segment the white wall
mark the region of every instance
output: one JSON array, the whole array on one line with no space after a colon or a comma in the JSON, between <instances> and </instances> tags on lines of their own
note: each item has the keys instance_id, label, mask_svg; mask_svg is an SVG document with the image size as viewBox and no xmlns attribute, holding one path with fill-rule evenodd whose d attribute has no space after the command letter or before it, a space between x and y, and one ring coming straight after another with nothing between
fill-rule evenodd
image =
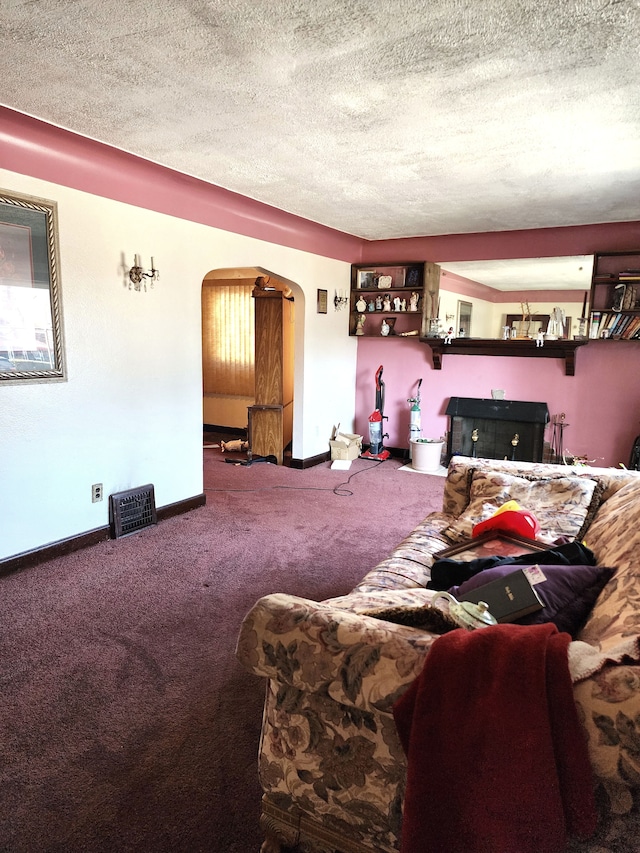
<instances>
[{"instance_id":1,"label":"white wall","mask_svg":"<svg viewBox=\"0 0 640 853\"><path fill-rule=\"evenodd\" d=\"M293 282L296 301L295 390L293 457L301 460L326 452L332 425L338 422L349 431L354 426L356 339L348 336L348 313L334 311L331 300L334 289L349 287L349 264L127 205L0 169L2 188L54 200L58 203L60 279L68 381L52 382L0 383L0 560L108 524L108 500L91 504L91 484L103 482L105 494L153 482L158 507L202 493L201 283L207 271L218 268L261 266ZM130 290L120 262L123 252L130 265L137 251L146 265L153 254L161 280L148 293ZM316 288L329 290L328 314L316 314Z\"/></svg>"},{"instance_id":2,"label":"white wall","mask_svg":"<svg viewBox=\"0 0 640 853\"><path fill-rule=\"evenodd\" d=\"M446 331L451 325L457 333L456 322L459 301L470 302L472 306L471 337L484 338L498 337L494 330L496 305L477 297L462 295L456 292L446 290L441 287L440 292L440 310L441 326ZM453 315L453 319L446 320L447 315Z\"/></svg>"}]
</instances>

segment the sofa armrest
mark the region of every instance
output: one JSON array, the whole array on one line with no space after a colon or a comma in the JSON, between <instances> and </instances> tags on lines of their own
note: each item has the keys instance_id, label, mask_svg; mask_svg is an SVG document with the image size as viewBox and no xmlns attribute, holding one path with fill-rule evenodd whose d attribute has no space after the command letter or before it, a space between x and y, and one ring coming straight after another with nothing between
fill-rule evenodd
<instances>
[{"instance_id":1,"label":"sofa armrest","mask_svg":"<svg viewBox=\"0 0 640 853\"><path fill-rule=\"evenodd\" d=\"M273 594L261 598L243 620L236 650L237 658L249 671L302 691L324 693L335 701L364 710L391 713L392 705L421 671L428 650L438 635L349 612L321 603L285 594Z\"/></svg>"}]
</instances>

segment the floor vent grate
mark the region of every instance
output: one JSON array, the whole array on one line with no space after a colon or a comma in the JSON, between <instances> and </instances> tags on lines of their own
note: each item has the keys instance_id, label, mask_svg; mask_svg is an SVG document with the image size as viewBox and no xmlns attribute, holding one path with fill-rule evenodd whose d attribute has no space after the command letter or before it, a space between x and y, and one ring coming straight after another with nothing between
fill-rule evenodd
<instances>
[{"instance_id":1,"label":"floor vent grate","mask_svg":"<svg viewBox=\"0 0 640 853\"><path fill-rule=\"evenodd\" d=\"M113 538L119 538L136 532L157 523L157 515L155 503L154 486L150 484L110 495L110 518L111 534Z\"/></svg>"}]
</instances>

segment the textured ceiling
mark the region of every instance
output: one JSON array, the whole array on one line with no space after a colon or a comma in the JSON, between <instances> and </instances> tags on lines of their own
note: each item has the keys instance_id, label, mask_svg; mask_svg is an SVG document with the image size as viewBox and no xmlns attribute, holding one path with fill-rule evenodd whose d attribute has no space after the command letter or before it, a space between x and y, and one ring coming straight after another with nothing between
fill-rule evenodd
<instances>
[{"instance_id":1,"label":"textured ceiling","mask_svg":"<svg viewBox=\"0 0 640 853\"><path fill-rule=\"evenodd\" d=\"M636 0L291 0L118 0L3 0L0 15L2 31L2 102L8 106L334 228L369 239L640 220L640 3Z\"/></svg>"},{"instance_id":2,"label":"textured ceiling","mask_svg":"<svg viewBox=\"0 0 640 853\"><path fill-rule=\"evenodd\" d=\"M554 257L481 261L442 262L442 270L454 273L472 281L481 283L500 291L522 290L533 291L546 291L553 289L586 291L590 289L593 266L593 255L581 255L566 257Z\"/></svg>"}]
</instances>

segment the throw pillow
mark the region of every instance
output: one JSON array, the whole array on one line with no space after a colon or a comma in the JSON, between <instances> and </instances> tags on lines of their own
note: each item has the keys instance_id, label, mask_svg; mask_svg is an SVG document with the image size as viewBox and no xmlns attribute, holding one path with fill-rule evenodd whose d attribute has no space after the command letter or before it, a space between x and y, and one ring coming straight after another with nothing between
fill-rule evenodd
<instances>
[{"instance_id":1,"label":"throw pillow","mask_svg":"<svg viewBox=\"0 0 640 853\"><path fill-rule=\"evenodd\" d=\"M541 529L537 538L548 543L553 543L562 537L570 539L582 538L597 510L601 500L602 486L594 480L581 477L532 478L482 470L474 470L472 478L469 504L462 514L443 533L452 543L472 538L473 527L491 516L501 506L511 499L517 501L520 507L534 514L539 522Z\"/></svg>"},{"instance_id":2,"label":"throw pillow","mask_svg":"<svg viewBox=\"0 0 640 853\"><path fill-rule=\"evenodd\" d=\"M634 475L634 481L625 485L602 504L587 534L586 538L598 561L618 567L615 580L596 604L582 633L580 639L597 645L603 651L610 651L635 634L640 634L640 587L639 580L640 526L637 521L640 505L640 475Z\"/></svg>"},{"instance_id":3,"label":"throw pillow","mask_svg":"<svg viewBox=\"0 0 640 853\"><path fill-rule=\"evenodd\" d=\"M560 631L568 632L573 638L580 631L601 592L617 570L612 568L593 566L540 565L540 570L547 579L535 585L535 589L543 604L543 609L527 615L515 621L519 624L528 625L552 621ZM494 580L503 578L518 568L513 565L501 565L496 567L482 571L460 585L452 587L449 591L456 598L472 590L478 590L484 585Z\"/></svg>"}]
</instances>

